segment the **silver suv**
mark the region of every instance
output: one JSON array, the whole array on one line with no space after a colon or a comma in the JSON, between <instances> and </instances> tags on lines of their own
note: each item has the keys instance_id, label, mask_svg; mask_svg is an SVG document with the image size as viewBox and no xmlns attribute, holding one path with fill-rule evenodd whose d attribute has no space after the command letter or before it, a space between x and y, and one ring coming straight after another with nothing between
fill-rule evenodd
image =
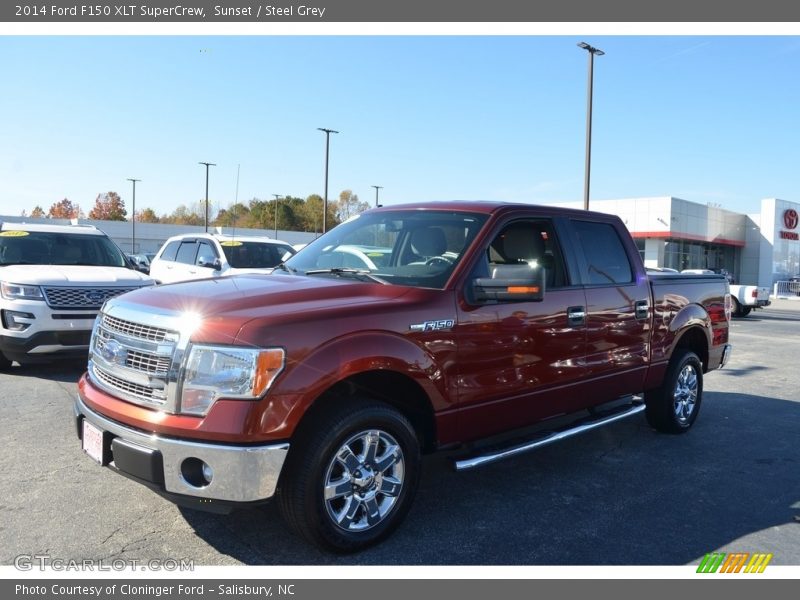
<instances>
[{"instance_id":1,"label":"silver suv","mask_svg":"<svg viewBox=\"0 0 800 600\"><path fill-rule=\"evenodd\" d=\"M121 251L105 233L89 225L50 225L3 223L0 227L0 368L7 368L13 360L22 363L43 362L59 355L86 355L94 321L104 302L108 299L153 283L149 277L131 268Z\"/></svg>"}]
</instances>

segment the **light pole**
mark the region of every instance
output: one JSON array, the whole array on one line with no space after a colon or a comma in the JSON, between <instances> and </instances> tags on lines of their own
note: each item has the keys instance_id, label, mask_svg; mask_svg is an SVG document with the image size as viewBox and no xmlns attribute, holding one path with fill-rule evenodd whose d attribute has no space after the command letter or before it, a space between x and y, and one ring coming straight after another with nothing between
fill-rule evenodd
<instances>
[{"instance_id":1,"label":"light pole","mask_svg":"<svg viewBox=\"0 0 800 600\"><path fill-rule=\"evenodd\" d=\"M204 218L205 228L205 232L208 233L208 202L209 172L209 166L216 166L216 164L207 162L202 162L202 161L197 164L205 165L206 169L206 174L205 197L205 208L204 212L205 216Z\"/></svg>"},{"instance_id":2,"label":"light pole","mask_svg":"<svg viewBox=\"0 0 800 600\"><path fill-rule=\"evenodd\" d=\"M600 56L605 54L603 51L584 42L582 42L577 45L589 53L588 74L587 111L586 130L587 128L586 139L585 168L584 203L584 210L589 210L589 205L590 174L591 162L591 142L592 120L593 80L593 60L595 55Z\"/></svg>"},{"instance_id":3,"label":"light pole","mask_svg":"<svg viewBox=\"0 0 800 600\"><path fill-rule=\"evenodd\" d=\"M132 252L136 254L135 237L135 203L136 195L135 197L136 183L142 180L129 177L127 180L132 182L132 220Z\"/></svg>"},{"instance_id":4,"label":"light pole","mask_svg":"<svg viewBox=\"0 0 800 600\"><path fill-rule=\"evenodd\" d=\"M276 194L272 194L275 198L275 239L279 238L278 237L278 201L281 196L282 195Z\"/></svg>"},{"instance_id":5,"label":"light pole","mask_svg":"<svg viewBox=\"0 0 800 600\"><path fill-rule=\"evenodd\" d=\"M330 134L333 133L338 134L339 132L331 129L323 128L317 128L318 130L323 131L326 135L325 171L324 196L322 226L322 233L324 234L327 229L327 214L328 192L328 176L329 154L329 144Z\"/></svg>"},{"instance_id":6,"label":"light pole","mask_svg":"<svg viewBox=\"0 0 800 600\"><path fill-rule=\"evenodd\" d=\"M378 198L380 189L383 189L383 186L372 185L371 187L375 188L376 193L375 196L375 208L379 207L379 203Z\"/></svg>"}]
</instances>

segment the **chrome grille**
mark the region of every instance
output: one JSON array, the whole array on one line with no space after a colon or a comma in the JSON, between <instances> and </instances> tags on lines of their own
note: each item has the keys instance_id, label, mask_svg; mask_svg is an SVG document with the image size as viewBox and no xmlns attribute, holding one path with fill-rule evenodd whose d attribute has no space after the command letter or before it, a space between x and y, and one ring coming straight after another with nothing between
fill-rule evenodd
<instances>
[{"instance_id":1,"label":"chrome grille","mask_svg":"<svg viewBox=\"0 0 800 600\"><path fill-rule=\"evenodd\" d=\"M123 334L131 337L158 342L164 341L170 333L175 333L163 328L160 328L124 320L104 314L102 318L102 325L105 329Z\"/></svg>"},{"instance_id":2,"label":"chrome grille","mask_svg":"<svg viewBox=\"0 0 800 600\"><path fill-rule=\"evenodd\" d=\"M168 373L171 361L171 357L159 356L144 352L131 350L127 352L125 363L127 367L150 374L158 374L165 375Z\"/></svg>"},{"instance_id":3,"label":"chrome grille","mask_svg":"<svg viewBox=\"0 0 800 600\"><path fill-rule=\"evenodd\" d=\"M161 390L156 390L150 387L134 383L115 376L101 368L95 364L92 370L95 376L106 385L121 391L128 395L133 396L150 404L160 405L165 403L166 399L164 392Z\"/></svg>"},{"instance_id":4,"label":"chrome grille","mask_svg":"<svg viewBox=\"0 0 800 600\"><path fill-rule=\"evenodd\" d=\"M180 315L147 310L143 307L128 305L123 298L110 300L95 323L90 346L89 373L93 383L110 394L131 403L158 408L167 412L177 412L176 375L188 342L188 335L182 339L177 326L181 322Z\"/></svg>"},{"instance_id":5,"label":"chrome grille","mask_svg":"<svg viewBox=\"0 0 800 600\"><path fill-rule=\"evenodd\" d=\"M100 309L106 300L136 289L138 287L111 287L107 288L89 287L44 287L43 292L48 306L55 309Z\"/></svg>"}]
</instances>

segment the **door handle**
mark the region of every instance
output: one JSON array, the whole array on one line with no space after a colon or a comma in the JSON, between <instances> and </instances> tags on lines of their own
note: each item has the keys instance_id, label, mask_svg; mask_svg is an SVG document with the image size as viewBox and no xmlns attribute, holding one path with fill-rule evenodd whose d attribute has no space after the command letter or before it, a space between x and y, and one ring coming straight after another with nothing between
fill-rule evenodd
<instances>
[{"instance_id":1,"label":"door handle","mask_svg":"<svg viewBox=\"0 0 800 600\"><path fill-rule=\"evenodd\" d=\"M639 320L647 319L649 315L649 300L641 300L635 302L635 318Z\"/></svg>"},{"instance_id":2,"label":"door handle","mask_svg":"<svg viewBox=\"0 0 800 600\"><path fill-rule=\"evenodd\" d=\"M586 312L585 307L581 306L568 307L567 311L568 323L573 326L580 326L585 325L586 321Z\"/></svg>"}]
</instances>

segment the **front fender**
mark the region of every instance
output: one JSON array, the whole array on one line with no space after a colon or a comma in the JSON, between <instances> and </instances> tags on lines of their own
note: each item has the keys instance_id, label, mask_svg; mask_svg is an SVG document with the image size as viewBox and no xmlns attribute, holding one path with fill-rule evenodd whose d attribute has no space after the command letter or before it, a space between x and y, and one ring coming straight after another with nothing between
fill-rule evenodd
<instances>
[{"instance_id":1,"label":"front fender","mask_svg":"<svg viewBox=\"0 0 800 600\"><path fill-rule=\"evenodd\" d=\"M262 402L262 410L258 411L251 426L271 439L289 439L295 428L314 401L338 383L360 373L383 370L396 372L409 377L419 385L430 400L433 410L437 412L453 408L448 391L448 367L455 364L455 343L440 338L419 344L412 340L397 334L388 332L364 332L337 338L313 350L293 364L288 364L284 372Z\"/></svg>"}]
</instances>

